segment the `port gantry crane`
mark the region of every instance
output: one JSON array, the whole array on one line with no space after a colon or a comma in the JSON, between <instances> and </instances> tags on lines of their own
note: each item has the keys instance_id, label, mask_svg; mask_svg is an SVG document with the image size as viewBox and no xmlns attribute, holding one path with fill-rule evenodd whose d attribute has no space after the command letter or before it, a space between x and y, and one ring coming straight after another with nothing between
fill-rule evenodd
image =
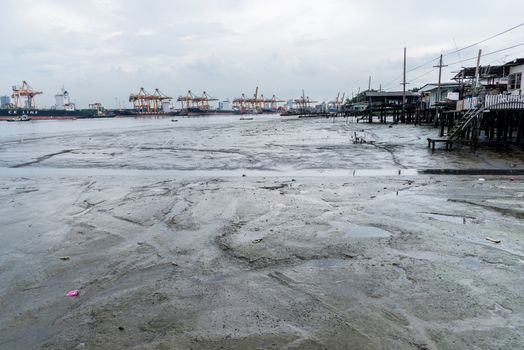
<instances>
[{"instance_id":1,"label":"port gantry crane","mask_svg":"<svg viewBox=\"0 0 524 350\"><path fill-rule=\"evenodd\" d=\"M328 107L332 107L332 109L336 112L342 111L340 110L343 108L341 108L344 104L345 93L344 92L341 99L340 96L340 92L338 92L337 96L334 100L329 102L328 105Z\"/></svg>"},{"instance_id":2,"label":"port gantry crane","mask_svg":"<svg viewBox=\"0 0 524 350\"><path fill-rule=\"evenodd\" d=\"M134 109L143 113L158 113L163 112L163 107L164 103L171 101L172 98L164 94L157 88L153 94L148 93L142 86L137 94L131 94L129 98L129 102L133 104Z\"/></svg>"},{"instance_id":3,"label":"port gantry crane","mask_svg":"<svg viewBox=\"0 0 524 350\"><path fill-rule=\"evenodd\" d=\"M13 86L12 88L13 92L11 96L13 99L13 103L16 108L22 108L26 107L27 108L32 109L36 108L35 99L34 99L36 95L42 94L42 91L36 91L24 80L20 86ZM25 97L27 104L26 106L21 105Z\"/></svg>"},{"instance_id":4,"label":"port gantry crane","mask_svg":"<svg viewBox=\"0 0 524 350\"><path fill-rule=\"evenodd\" d=\"M296 105L299 112L302 113L307 113L312 111L312 109L310 105L313 103L317 103L319 101L314 101L310 100L309 96L305 96L305 94L304 89L302 95L300 98L294 100L294 104Z\"/></svg>"},{"instance_id":5,"label":"port gantry crane","mask_svg":"<svg viewBox=\"0 0 524 350\"><path fill-rule=\"evenodd\" d=\"M195 96L190 89L186 95L178 97L177 101L182 103L182 110L187 112L191 109L202 111L208 111L211 109L210 102L213 101L218 101L218 99L211 97L205 90L201 96Z\"/></svg>"},{"instance_id":6,"label":"port gantry crane","mask_svg":"<svg viewBox=\"0 0 524 350\"><path fill-rule=\"evenodd\" d=\"M257 86L254 94L252 98L246 98L244 93L242 93L241 97L233 100L234 108L241 113L257 113L255 114L263 113L264 109L268 109L275 112L278 108L277 103L281 103L286 101L276 99L275 95L270 99L265 99L263 94L259 94L259 87Z\"/></svg>"},{"instance_id":7,"label":"port gantry crane","mask_svg":"<svg viewBox=\"0 0 524 350\"><path fill-rule=\"evenodd\" d=\"M273 95L272 98L264 100L264 109L271 110L269 111L276 112L278 109L278 103L282 103L286 102L285 100L281 100L277 99L275 95Z\"/></svg>"}]
</instances>

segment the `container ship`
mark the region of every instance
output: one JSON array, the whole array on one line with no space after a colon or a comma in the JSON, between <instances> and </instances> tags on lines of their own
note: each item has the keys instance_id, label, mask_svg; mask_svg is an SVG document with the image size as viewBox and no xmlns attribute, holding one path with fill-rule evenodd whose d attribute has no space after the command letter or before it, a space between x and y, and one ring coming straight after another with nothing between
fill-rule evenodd
<instances>
[{"instance_id":1,"label":"container ship","mask_svg":"<svg viewBox=\"0 0 524 350\"><path fill-rule=\"evenodd\" d=\"M53 108L45 109L36 108L35 97L44 93L35 90L24 80L21 85L12 87L13 92L11 96L13 101L0 108L0 120L26 120L29 118L33 120L64 119L92 118L105 117L111 117L111 113L106 112L100 108L80 109L76 109L75 104L71 102L69 94L63 87L61 92L55 96L55 104Z\"/></svg>"}]
</instances>

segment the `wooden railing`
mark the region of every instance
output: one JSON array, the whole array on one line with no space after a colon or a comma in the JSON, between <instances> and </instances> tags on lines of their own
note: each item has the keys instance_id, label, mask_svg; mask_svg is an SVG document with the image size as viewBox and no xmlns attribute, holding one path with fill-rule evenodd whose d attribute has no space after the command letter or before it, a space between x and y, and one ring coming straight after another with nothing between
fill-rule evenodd
<instances>
[{"instance_id":1,"label":"wooden railing","mask_svg":"<svg viewBox=\"0 0 524 350\"><path fill-rule=\"evenodd\" d=\"M492 110L524 109L524 96L516 95L486 95L481 105L481 99L478 97L470 97L463 100L457 101L456 110L460 111L463 110L468 110L475 109L483 105L485 109Z\"/></svg>"},{"instance_id":2,"label":"wooden railing","mask_svg":"<svg viewBox=\"0 0 524 350\"><path fill-rule=\"evenodd\" d=\"M524 109L524 96L516 95L486 95L484 103L484 107L487 109L496 110L519 109Z\"/></svg>"}]
</instances>

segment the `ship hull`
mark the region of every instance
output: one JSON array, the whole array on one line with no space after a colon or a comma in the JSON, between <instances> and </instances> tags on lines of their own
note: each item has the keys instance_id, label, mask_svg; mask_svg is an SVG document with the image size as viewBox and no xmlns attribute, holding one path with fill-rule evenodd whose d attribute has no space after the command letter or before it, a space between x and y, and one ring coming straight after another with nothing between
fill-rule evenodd
<instances>
[{"instance_id":1,"label":"ship hull","mask_svg":"<svg viewBox=\"0 0 524 350\"><path fill-rule=\"evenodd\" d=\"M25 116L29 117L33 120L73 119L86 118L96 118L97 110L76 110L72 111L64 110L40 109L26 109L18 108L20 109L13 108L15 109L0 109L0 120L10 120L18 118Z\"/></svg>"},{"instance_id":2,"label":"ship hull","mask_svg":"<svg viewBox=\"0 0 524 350\"><path fill-rule=\"evenodd\" d=\"M167 117L176 116L180 115L180 113L175 111L171 112L146 112L137 110L129 109L123 109L119 110L113 110L112 112L115 116L120 117Z\"/></svg>"}]
</instances>

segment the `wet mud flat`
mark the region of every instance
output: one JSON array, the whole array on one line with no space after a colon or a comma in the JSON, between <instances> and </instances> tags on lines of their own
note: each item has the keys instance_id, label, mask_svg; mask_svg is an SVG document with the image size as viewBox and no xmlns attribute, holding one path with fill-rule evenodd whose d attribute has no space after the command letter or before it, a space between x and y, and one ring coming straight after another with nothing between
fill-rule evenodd
<instances>
[{"instance_id":1,"label":"wet mud flat","mask_svg":"<svg viewBox=\"0 0 524 350\"><path fill-rule=\"evenodd\" d=\"M141 349L290 348L424 349L491 348L518 349L524 344L524 312L523 185L506 177L487 177L482 184L468 176L426 176L413 178L393 177L355 178L213 178L169 179L126 177L3 178L0 182L2 233L0 283L0 347L4 349L80 349L129 348ZM78 298L67 298L64 294L70 289L81 289ZM502 241L498 244L485 240L488 236Z\"/></svg>"},{"instance_id":2,"label":"wet mud flat","mask_svg":"<svg viewBox=\"0 0 524 350\"><path fill-rule=\"evenodd\" d=\"M63 131L16 130L11 134L0 134L0 261L0 349L353 349L523 349L524 345L524 180L518 171L524 167L522 152L428 152L424 140L435 129L360 125L314 121L283 122L269 118L244 123L228 120L180 120L174 129L168 121L87 124L75 131L77 124L35 124L40 127L64 127ZM355 131L374 143L353 145L349 136ZM352 176L352 169L376 169L361 176ZM67 291L79 289L78 297L66 297ZM433 168L433 173L407 171ZM488 176L483 169L496 171Z\"/></svg>"}]
</instances>

